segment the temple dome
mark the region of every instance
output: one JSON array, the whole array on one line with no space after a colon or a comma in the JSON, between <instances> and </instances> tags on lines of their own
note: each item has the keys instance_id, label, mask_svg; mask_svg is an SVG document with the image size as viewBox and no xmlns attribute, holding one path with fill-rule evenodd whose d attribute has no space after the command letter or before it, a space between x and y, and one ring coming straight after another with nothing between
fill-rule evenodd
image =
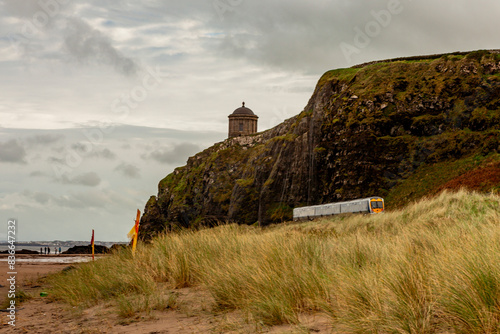
<instances>
[{"instance_id":1,"label":"temple dome","mask_svg":"<svg viewBox=\"0 0 500 334\"><path fill-rule=\"evenodd\" d=\"M246 115L253 116L255 115L252 110L246 107L245 108L245 104L243 101L242 105L243 106L238 108L231 114L234 115Z\"/></svg>"},{"instance_id":2,"label":"temple dome","mask_svg":"<svg viewBox=\"0 0 500 334\"><path fill-rule=\"evenodd\" d=\"M245 106L245 102L243 102L241 107L237 109L231 114L228 116L229 120L229 137L245 136L257 133L257 128L258 116L254 114L252 110L246 107Z\"/></svg>"}]
</instances>

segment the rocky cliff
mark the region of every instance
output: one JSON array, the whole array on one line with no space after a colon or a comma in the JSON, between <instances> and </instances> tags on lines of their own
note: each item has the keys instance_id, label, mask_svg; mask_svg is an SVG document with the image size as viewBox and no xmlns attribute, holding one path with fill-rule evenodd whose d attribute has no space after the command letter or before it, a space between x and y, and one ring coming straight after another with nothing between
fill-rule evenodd
<instances>
[{"instance_id":1,"label":"rocky cliff","mask_svg":"<svg viewBox=\"0 0 500 334\"><path fill-rule=\"evenodd\" d=\"M293 207L378 195L388 198L388 204L399 205L415 197L401 190L405 183L424 168L472 157L477 161L491 159L500 149L500 54L495 51L477 51L472 53L442 55L375 62L352 68L329 71L322 76L308 104L300 114L267 131L250 136L227 139L190 158L186 166L179 168L158 183L158 196L152 196L146 206L141 222L142 239L148 239L160 231L214 224L221 220L249 224L259 223L265 225L290 219ZM433 186L439 186L458 176L454 167L451 171L433 181ZM414 190L415 194L426 195L420 188Z\"/></svg>"}]
</instances>

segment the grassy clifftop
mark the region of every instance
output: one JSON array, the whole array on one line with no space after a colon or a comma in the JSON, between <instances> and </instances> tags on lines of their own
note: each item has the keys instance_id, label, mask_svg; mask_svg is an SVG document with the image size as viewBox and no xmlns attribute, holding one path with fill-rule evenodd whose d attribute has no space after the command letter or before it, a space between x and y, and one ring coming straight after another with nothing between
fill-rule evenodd
<instances>
[{"instance_id":1,"label":"grassy clifftop","mask_svg":"<svg viewBox=\"0 0 500 334\"><path fill-rule=\"evenodd\" d=\"M389 207L399 207L425 195L432 194L446 183L476 169L498 161L500 149L500 54L492 51L478 51L469 53L443 55L369 63L359 67L329 71L321 77L313 95L302 112L272 129L252 136L229 139L191 157L186 166L177 169L159 183L158 195L150 198L141 221L146 239L164 230L213 224L220 221L265 225L290 219L293 207L345 200L375 195L387 197ZM472 188L484 191L499 190L492 180ZM458 178L454 187L461 185ZM494 163L490 168L499 169Z\"/></svg>"},{"instance_id":2,"label":"grassy clifftop","mask_svg":"<svg viewBox=\"0 0 500 334\"><path fill-rule=\"evenodd\" d=\"M500 329L500 310L497 305L500 294L500 196L460 191L456 193L445 192L434 198L419 201L403 209L383 214L340 216L307 223L283 224L268 228L228 225L198 231L188 230L159 235L150 245L140 244L136 256L125 250L92 263L80 264L77 269L59 274L49 279L52 287L50 295L69 304L85 308L99 304L115 308L121 317L139 319L142 314L194 309L193 300L178 300L178 288L194 288L196 293L203 294L206 307L203 312L214 316L231 313L234 320L231 330L238 331L238 326L249 322L256 326L289 323L297 326L297 331L308 332L301 325L301 315L323 313L334 332L349 333L373 332L422 333L492 333Z\"/></svg>"}]
</instances>

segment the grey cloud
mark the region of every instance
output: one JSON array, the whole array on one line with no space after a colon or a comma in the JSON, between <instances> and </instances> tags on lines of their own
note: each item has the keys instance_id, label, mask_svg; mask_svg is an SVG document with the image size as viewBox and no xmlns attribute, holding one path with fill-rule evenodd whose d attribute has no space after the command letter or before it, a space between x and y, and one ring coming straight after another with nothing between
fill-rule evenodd
<instances>
[{"instance_id":1,"label":"grey cloud","mask_svg":"<svg viewBox=\"0 0 500 334\"><path fill-rule=\"evenodd\" d=\"M71 196L51 196L50 198L54 205L61 207L65 207L73 209L82 208L86 208L84 207L90 208L91 206L86 203Z\"/></svg>"},{"instance_id":2,"label":"grey cloud","mask_svg":"<svg viewBox=\"0 0 500 334\"><path fill-rule=\"evenodd\" d=\"M82 63L93 63L113 66L115 70L124 75L135 75L138 69L138 65L131 59L123 55L112 45L112 41L100 31L93 28L82 20L74 17L69 19L68 18L66 35L64 42L64 46L68 53Z\"/></svg>"},{"instance_id":3,"label":"grey cloud","mask_svg":"<svg viewBox=\"0 0 500 334\"><path fill-rule=\"evenodd\" d=\"M80 142L71 145L71 148L76 151L76 152L86 156L87 157L104 158L105 159L112 160L116 158L116 154L107 148L101 149L96 148L96 147L89 143L84 143Z\"/></svg>"},{"instance_id":4,"label":"grey cloud","mask_svg":"<svg viewBox=\"0 0 500 334\"><path fill-rule=\"evenodd\" d=\"M3 143L0 142L0 162L6 162L15 163L26 164L25 158L26 156L26 152L23 146L16 140L13 139Z\"/></svg>"},{"instance_id":5,"label":"grey cloud","mask_svg":"<svg viewBox=\"0 0 500 334\"><path fill-rule=\"evenodd\" d=\"M25 0L21 1L13 0L3 0L0 4L6 12L10 13L13 15L20 17L32 17L34 14L42 9L39 4L39 0Z\"/></svg>"},{"instance_id":6,"label":"grey cloud","mask_svg":"<svg viewBox=\"0 0 500 334\"><path fill-rule=\"evenodd\" d=\"M353 37L353 29L356 24L361 24L371 18L370 13L372 9L387 7L387 0L376 0L355 2L346 0L333 0L313 2L306 2L302 0L290 0L285 3L281 1L273 0L262 2L240 1L231 6L230 2L221 1L227 10L218 9L214 1L193 1L188 4L184 2L151 1L148 4L157 15L150 19L158 22L167 22L171 24L162 26L162 33L166 35L175 35L174 29L182 30L182 23L194 19L204 33L196 37L196 43L203 48L204 55L219 58L242 58L248 61L278 68L304 72L314 72L323 71L343 61L343 56L338 45L344 40L351 41ZM129 1L128 6L138 12L145 11L143 5ZM135 23L120 21L127 26ZM176 50L180 52L191 52L188 50ZM164 44L156 47L166 47ZM158 33L154 30L149 33Z\"/></svg>"},{"instance_id":7,"label":"grey cloud","mask_svg":"<svg viewBox=\"0 0 500 334\"><path fill-rule=\"evenodd\" d=\"M83 192L85 193L80 193L72 195L72 200L79 205L84 208L87 207L105 207L106 205L110 200L109 196L106 194L94 192Z\"/></svg>"},{"instance_id":8,"label":"grey cloud","mask_svg":"<svg viewBox=\"0 0 500 334\"><path fill-rule=\"evenodd\" d=\"M43 0L25 0L21 1L15 0L0 0L0 9L4 9L5 12L17 17L26 18L33 20L33 16L39 12L43 13L51 18L53 18L59 15L67 15L67 12L73 8L76 2L56 0L55 1ZM42 18L37 18L42 22Z\"/></svg>"},{"instance_id":9,"label":"grey cloud","mask_svg":"<svg viewBox=\"0 0 500 334\"><path fill-rule=\"evenodd\" d=\"M64 138L64 136L59 134L41 134L37 135L31 136L25 139L28 144L31 145L47 145L58 142Z\"/></svg>"},{"instance_id":10,"label":"grey cloud","mask_svg":"<svg viewBox=\"0 0 500 334\"><path fill-rule=\"evenodd\" d=\"M114 153L110 150L106 148L102 150L94 152L94 155L100 158L104 158L110 160L112 160L116 158L116 154Z\"/></svg>"},{"instance_id":11,"label":"grey cloud","mask_svg":"<svg viewBox=\"0 0 500 334\"><path fill-rule=\"evenodd\" d=\"M41 205L53 205L59 207L75 209L101 208L106 206L111 200L110 195L95 191L64 195L58 195L58 196L43 192L33 192L25 189L21 194ZM26 207L30 208L28 204Z\"/></svg>"},{"instance_id":12,"label":"grey cloud","mask_svg":"<svg viewBox=\"0 0 500 334\"><path fill-rule=\"evenodd\" d=\"M140 169L137 167L131 164L126 163L122 163L115 168L115 171L119 171L120 172L124 175L130 178L140 178Z\"/></svg>"},{"instance_id":13,"label":"grey cloud","mask_svg":"<svg viewBox=\"0 0 500 334\"><path fill-rule=\"evenodd\" d=\"M46 176L46 174L40 171L36 171L32 172L28 175L31 177L41 177Z\"/></svg>"},{"instance_id":14,"label":"grey cloud","mask_svg":"<svg viewBox=\"0 0 500 334\"><path fill-rule=\"evenodd\" d=\"M188 157L200 151L200 147L190 143L181 143L173 147L163 148L159 148L147 154L142 155L142 159L151 159L160 162L160 163L171 164L185 163Z\"/></svg>"},{"instance_id":15,"label":"grey cloud","mask_svg":"<svg viewBox=\"0 0 500 334\"><path fill-rule=\"evenodd\" d=\"M130 36L129 45L153 34L173 36L180 30L186 31L182 24L188 21L197 25L193 30L204 31L190 41L201 47L203 54L208 57L227 58L240 58L271 67L315 74L329 69L353 65L346 60L340 47L341 42L352 44L356 34L354 28L359 27L363 29L368 22L375 20L371 12L387 9L390 0L355 1L345 0L331 0L308 2L301 0L254 2L248 1L234 2L220 1L228 5L229 10L222 13L214 7L214 1L195 0L188 2L158 1L139 2L129 0L118 3L90 1L68 20L64 45L69 54L83 63L107 64L126 76L135 73L139 67L135 61L118 51L112 40L80 18L102 15L110 18L103 25L143 29L139 36ZM352 60L357 63L381 58L489 47L494 43L499 26L496 15L500 9L500 4L490 0L466 1L423 1L400 0L404 12L391 18L391 22L364 48ZM40 7L35 0L13 1L5 1L4 7L16 15L27 17ZM178 45L155 45L154 50L168 50ZM190 53L183 43L181 49L176 51ZM169 51L157 51L166 57Z\"/></svg>"},{"instance_id":16,"label":"grey cloud","mask_svg":"<svg viewBox=\"0 0 500 334\"><path fill-rule=\"evenodd\" d=\"M47 204L49 201L51 197L50 195L46 193L37 192L33 194L33 199L37 202L41 204Z\"/></svg>"},{"instance_id":17,"label":"grey cloud","mask_svg":"<svg viewBox=\"0 0 500 334\"><path fill-rule=\"evenodd\" d=\"M80 174L74 177L70 178L65 175L64 174L62 178L61 181L63 184L69 184L82 185L87 186L94 187L100 184L101 180L98 174L94 172L87 172L89 173Z\"/></svg>"},{"instance_id":18,"label":"grey cloud","mask_svg":"<svg viewBox=\"0 0 500 334\"><path fill-rule=\"evenodd\" d=\"M71 148L80 153L86 153L90 150L88 145L84 144L79 142L71 145Z\"/></svg>"},{"instance_id":19,"label":"grey cloud","mask_svg":"<svg viewBox=\"0 0 500 334\"><path fill-rule=\"evenodd\" d=\"M349 66L365 61L386 58L482 48L495 48L496 32L500 27L496 15L500 9L500 3L483 0L472 2L464 0L454 1L434 1L426 0L418 1L404 0L393 2L386 0L344 1L338 0L311 2L292 0L286 2L271 0L265 3L246 1L232 11L227 11L220 20L214 18L207 26L217 30L225 37L219 39L219 44L213 42L207 46L220 57L241 58L263 65L290 70L313 73L322 72L329 69ZM357 34L356 29L365 30L367 25L371 22L377 25L379 21L373 13L387 12L390 3L398 3L401 11L379 25L380 31L368 39L351 60L346 58L340 46L342 42L352 44Z\"/></svg>"},{"instance_id":20,"label":"grey cloud","mask_svg":"<svg viewBox=\"0 0 500 334\"><path fill-rule=\"evenodd\" d=\"M24 197L35 200L37 203L41 204L45 204L49 201L52 196L50 194L42 192L33 192L30 190L25 190L21 193ZM24 204L27 205L27 203Z\"/></svg>"},{"instance_id":21,"label":"grey cloud","mask_svg":"<svg viewBox=\"0 0 500 334\"><path fill-rule=\"evenodd\" d=\"M29 26L34 26L38 33L46 34L45 39L50 33L50 37L63 38L63 46L69 55L78 61L83 64L94 64L111 66L119 73L126 76L135 75L139 67L135 61L130 58L123 55L114 47L111 39L98 30L92 27L78 16L83 13L75 12L71 12L76 3L59 1L48 2L43 0L25 0L21 1L13 0L4 0L0 4L7 13L27 20ZM25 49L25 54L29 54L40 57L40 55L46 48L35 38L29 37L27 41L25 37L18 34L17 38L20 46ZM34 18L37 13L41 13L38 17L48 17L48 19L41 27L33 22ZM66 29L60 29L57 27L64 24ZM101 7L102 3L97 3L96 6Z\"/></svg>"},{"instance_id":22,"label":"grey cloud","mask_svg":"<svg viewBox=\"0 0 500 334\"><path fill-rule=\"evenodd\" d=\"M51 150L57 153L63 153L66 149L67 148L63 146L60 146L56 147L52 147Z\"/></svg>"},{"instance_id":23,"label":"grey cloud","mask_svg":"<svg viewBox=\"0 0 500 334\"><path fill-rule=\"evenodd\" d=\"M47 193L43 192L33 192L29 190L24 190L22 193L23 196L34 200L38 203L40 204L44 204L48 203L53 196Z\"/></svg>"},{"instance_id":24,"label":"grey cloud","mask_svg":"<svg viewBox=\"0 0 500 334\"><path fill-rule=\"evenodd\" d=\"M59 57L56 54L50 51L53 42L61 44L55 41L54 37L60 38L61 34L57 27L61 22L65 20L67 13L73 6L72 2L55 1L37 0L26 0L22 1L10 0L0 1L0 11L3 10L2 17L9 18L9 15L21 19L17 25L12 23L6 28L12 31L8 38L18 51L30 62L42 59L54 59Z\"/></svg>"},{"instance_id":25,"label":"grey cloud","mask_svg":"<svg viewBox=\"0 0 500 334\"><path fill-rule=\"evenodd\" d=\"M253 62L277 68L291 69L303 72L314 72L323 71L341 60L342 55L338 46L345 39L350 40L352 21L355 21L354 14L357 6L343 1L333 1L313 3L293 0L286 3L271 0L264 5L260 3L247 2L235 9L234 13L228 12L220 23L213 22L214 27L219 26L225 37L220 40L218 56L244 58ZM369 8L361 11L369 13Z\"/></svg>"},{"instance_id":26,"label":"grey cloud","mask_svg":"<svg viewBox=\"0 0 500 334\"><path fill-rule=\"evenodd\" d=\"M208 57L215 56L218 60L240 58L247 61L274 68L310 73L316 75L330 69L349 66L366 61L394 57L483 48L495 48L496 33L500 27L500 22L496 17L500 9L500 3L487 0L470 1L462 0L453 1L369 0L358 1L342 0L331 0L308 2L301 0L277 1L236 1L234 6L223 0L229 10L222 13L215 8L212 1L194 0L190 2L148 1L148 9L141 4L129 1L127 5L135 11L142 13L146 10L153 10L156 14L151 21L172 23L161 27L166 35L177 24L193 17L205 33L196 37L196 43L203 48L203 54ZM400 3L401 13L391 16L378 35L374 37L349 60L342 52L341 43L353 44L356 34L355 27L364 30L369 22L378 22L372 13L387 10L390 3ZM139 24L125 19L120 24L131 26Z\"/></svg>"},{"instance_id":27,"label":"grey cloud","mask_svg":"<svg viewBox=\"0 0 500 334\"><path fill-rule=\"evenodd\" d=\"M63 165L64 163L65 165L65 160L62 158L55 157L51 156L53 157L48 157L47 161L52 164L54 163Z\"/></svg>"}]
</instances>

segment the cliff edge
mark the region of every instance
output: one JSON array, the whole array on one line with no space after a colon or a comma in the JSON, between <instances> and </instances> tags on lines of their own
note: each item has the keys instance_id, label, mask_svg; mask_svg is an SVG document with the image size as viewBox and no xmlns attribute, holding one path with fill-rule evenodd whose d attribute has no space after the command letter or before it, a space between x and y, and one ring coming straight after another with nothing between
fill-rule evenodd
<instances>
[{"instance_id":1,"label":"cliff edge","mask_svg":"<svg viewBox=\"0 0 500 334\"><path fill-rule=\"evenodd\" d=\"M411 58L370 63L352 68L329 71L321 77L309 102L300 114L267 131L250 136L230 138L207 149L190 158L185 166L179 168L159 182L157 197L152 195L147 204L141 221L142 239L147 240L160 231L215 224L219 221L232 221L243 224L267 224L290 220L293 207L345 200L375 195L386 197L388 206L399 206L427 194L464 173L497 159L500 148L500 54L496 51L474 51L476 52ZM498 185L492 184L487 190L498 189Z\"/></svg>"}]
</instances>

